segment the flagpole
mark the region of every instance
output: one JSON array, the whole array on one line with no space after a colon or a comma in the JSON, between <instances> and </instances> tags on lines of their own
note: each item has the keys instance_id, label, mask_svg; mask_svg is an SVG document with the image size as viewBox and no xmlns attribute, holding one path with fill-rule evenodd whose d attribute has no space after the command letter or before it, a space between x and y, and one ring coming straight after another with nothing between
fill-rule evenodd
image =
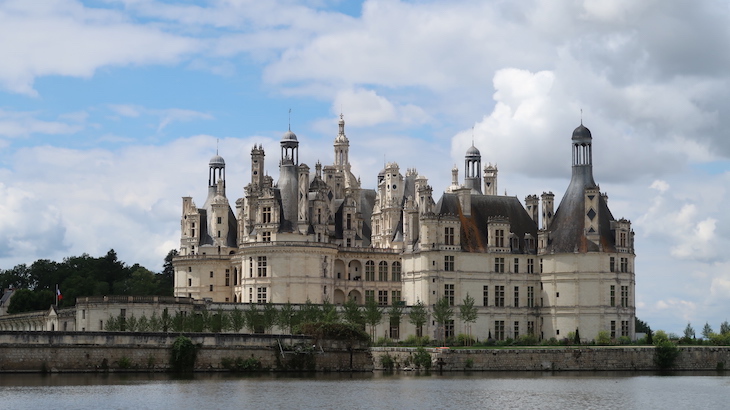
<instances>
[{"instance_id":1,"label":"flagpole","mask_svg":"<svg viewBox=\"0 0 730 410\"><path fill-rule=\"evenodd\" d=\"M58 307L58 284L56 284L56 289L54 297L55 297L55 306Z\"/></svg>"}]
</instances>

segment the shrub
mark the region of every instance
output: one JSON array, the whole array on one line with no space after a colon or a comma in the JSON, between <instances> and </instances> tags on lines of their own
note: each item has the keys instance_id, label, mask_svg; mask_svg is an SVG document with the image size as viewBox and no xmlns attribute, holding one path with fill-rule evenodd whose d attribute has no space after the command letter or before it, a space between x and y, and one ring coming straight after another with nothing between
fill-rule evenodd
<instances>
[{"instance_id":1,"label":"shrub","mask_svg":"<svg viewBox=\"0 0 730 410\"><path fill-rule=\"evenodd\" d=\"M609 345L611 342L611 340L609 332L605 330L600 330L602 331L599 331L597 336L596 339L596 344L601 345Z\"/></svg>"},{"instance_id":2,"label":"shrub","mask_svg":"<svg viewBox=\"0 0 730 410\"><path fill-rule=\"evenodd\" d=\"M680 352L676 345L670 341L663 341L656 345L655 349L655 355L654 360L656 365L661 369L667 369L672 368L674 364L677 357L679 356Z\"/></svg>"},{"instance_id":3,"label":"shrub","mask_svg":"<svg viewBox=\"0 0 730 410\"><path fill-rule=\"evenodd\" d=\"M263 367L259 359L256 358L252 355L250 358L244 359L242 357L238 357L234 359L230 358L222 358L221 363L222 367L228 370L235 372L246 372L261 371Z\"/></svg>"},{"instance_id":4,"label":"shrub","mask_svg":"<svg viewBox=\"0 0 730 410\"><path fill-rule=\"evenodd\" d=\"M467 358L465 362L465 368L469 369L473 368L474 362L475 361L471 358Z\"/></svg>"},{"instance_id":5,"label":"shrub","mask_svg":"<svg viewBox=\"0 0 730 410\"><path fill-rule=\"evenodd\" d=\"M533 345L537 345L538 341L536 336L532 334L526 334L519 336L515 344L520 345L526 346Z\"/></svg>"},{"instance_id":6,"label":"shrub","mask_svg":"<svg viewBox=\"0 0 730 410\"><path fill-rule=\"evenodd\" d=\"M393 357L386 353L385 355L381 356L380 360L382 367L386 370L390 371L394 370L396 363Z\"/></svg>"},{"instance_id":7,"label":"shrub","mask_svg":"<svg viewBox=\"0 0 730 410\"><path fill-rule=\"evenodd\" d=\"M197 347L195 346L190 338L180 335L174 340L171 350L171 357L170 362L172 370L176 372L191 372L193 369L197 354Z\"/></svg>"},{"instance_id":8,"label":"shrub","mask_svg":"<svg viewBox=\"0 0 730 410\"><path fill-rule=\"evenodd\" d=\"M128 369L132 367L132 363L131 359L125 356L122 356L118 361L117 363L119 368L122 369Z\"/></svg>"},{"instance_id":9,"label":"shrub","mask_svg":"<svg viewBox=\"0 0 730 410\"><path fill-rule=\"evenodd\" d=\"M418 347L415 353L412 354L412 360L417 369L422 367L428 371L431 367L432 363L431 356L423 347Z\"/></svg>"},{"instance_id":10,"label":"shrub","mask_svg":"<svg viewBox=\"0 0 730 410\"><path fill-rule=\"evenodd\" d=\"M356 326L350 324L317 322L318 323L305 323L300 326L301 333L304 334L313 336L318 339L323 339L349 341L369 342L370 338L368 334Z\"/></svg>"},{"instance_id":11,"label":"shrub","mask_svg":"<svg viewBox=\"0 0 730 410\"><path fill-rule=\"evenodd\" d=\"M462 333L461 333L457 335L457 341L458 345L465 346L470 346L474 345L475 341L475 339L469 335Z\"/></svg>"},{"instance_id":12,"label":"shrub","mask_svg":"<svg viewBox=\"0 0 730 410\"><path fill-rule=\"evenodd\" d=\"M667 333L662 330L658 330L652 334L653 338L652 336L654 346L655 345L657 345L663 342L665 342L669 340Z\"/></svg>"}]
</instances>

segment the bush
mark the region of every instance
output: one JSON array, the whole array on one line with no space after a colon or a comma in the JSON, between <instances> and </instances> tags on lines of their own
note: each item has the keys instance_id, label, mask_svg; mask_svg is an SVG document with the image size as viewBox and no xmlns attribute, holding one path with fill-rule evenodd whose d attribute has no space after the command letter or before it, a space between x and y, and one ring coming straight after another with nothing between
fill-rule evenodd
<instances>
[{"instance_id":1,"label":"bush","mask_svg":"<svg viewBox=\"0 0 730 410\"><path fill-rule=\"evenodd\" d=\"M462 346L470 346L474 345L475 341L475 339L467 334L461 333L457 335L457 343Z\"/></svg>"},{"instance_id":2,"label":"bush","mask_svg":"<svg viewBox=\"0 0 730 410\"><path fill-rule=\"evenodd\" d=\"M393 371L396 365L396 362L393 357L387 353L380 358L381 365L384 369L389 371Z\"/></svg>"},{"instance_id":3,"label":"bush","mask_svg":"<svg viewBox=\"0 0 730 410\"><path fill-rule=\"evenodd\" d=\"M663 342L665 342L669 340L667 333L662 330L657 330L657 331L653 333L653 337L652 337L654 346L655 345L657 345Z\"/></svg>"},{"instance_id":4,"label":"bush","mask_svg":"<svg viewBox=\"0 0 730 410\"><path fill-rule=\"evenodd\" d=\"M661 369L667 369L672 368L674 364L677 357L679 356L680 352L676 345L670 341L663 341L656 345L655 349L655 355L654 360L656 365Z\"/></svg>"},{"instance_id":5,"label":"bush","mask_svg":"<svg viewBox=\"0 0 730 410\"><path fill-rule=\"evenodd\" d=\"M353 342L357 341L366 343L370 341L369 335L361 329L356 326L350 324L317 322L318 323L305 323L300 326L301 333L303 334L310 335L318 339L323 339L347 341Z\"/></svg>"},{"instance_id":6,"label":"bush","mask_svg":"<svg viewBox=\"0 0 730 410\"><path fill-rule=\"evenodd\" d=\"M415 353L412 354L412 362L416 368L423 368L427 370L431 368L432 363L431 356L423 347L418 347Z\"/></svg>"},{"instance_id":7,"label":"bush","mask_svg":"<svg viewBox=\"0 0 730 410\"><path fill-rule=\"evenodd\" d=\"M119 368L122 369L128 369L132 367L132 363L131 359L125 356L122 356L118 361L117 363Z\"/></svg>"},{"instance_id":8,"label":"bush","mask_svg":"<svg viewBox=\"0 0 730 410\"><path fill-rule=\"evenodd\" d=\"M190 372L193 370L198 348L195 346L190 338L181 335L177 337L173 343L171 350L171 357L170 362L172 370L176 372Z\"/></svg>"},{"instance_id":9,"label":"bush","mask_svg":"<svg viewBox=\"0 0 730 410\"><path fill-rule=\"evenodd\" d=\"M611 344L611 340L609 332L604 330L600 330L602 331L599 331L597 336L596 339L596 344L601 345L607 345Z\"/></svg>"},{"instance_id":10,"label":"bush","mask_svg":"<svg viewBox=\"0 0 730 410\"><path fill-rule=\"evenodd\" d=\"M247 372L260 371L264 369L259 359L256 358L252 355L250 358L244 359L242 357L238 357L234 359L230 358L222 358L221 363L222 367L228 370L235 372Z\"/></svg>"},{"instance_id":11,"label":"bush","mask_svg":"<svg viewBox=\"0 0 730 410\"><path fill-rule=\"evenodd\" d=\"M532 345L536 345L538 344L538 340L536 336L532 334L525 334L519 336L515 343L517 345L528 346Z\"/></svg>"}]
</instances>

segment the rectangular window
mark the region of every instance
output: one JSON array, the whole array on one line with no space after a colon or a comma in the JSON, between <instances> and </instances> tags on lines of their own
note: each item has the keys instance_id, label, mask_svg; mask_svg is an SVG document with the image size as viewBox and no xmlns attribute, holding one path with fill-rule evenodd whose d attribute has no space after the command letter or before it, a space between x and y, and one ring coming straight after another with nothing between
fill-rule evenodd
<instances>
[{"instance_id":1,"label":"rectangular window","mask_svg":"<svg viewBox=\"0 0 730 410\"><path fill-rule=\"evenodd\" d=\"M500 307L504 307L504 303L505 289L504 291L505 286L495 286L495 306Z\"/></svg>"},{"instance_id":2,"label":"rectangular window","mask_svg":"<svg viewBox=\"0 0 730 410\"><path fill-rule=\"evenodd\" d=\"M392 302L393 305L395 305L401 302L402 298L402 291L398 290L395 290L391 292Z\"/></svg>"},{"instance_id":3,"label":"rectangular window","mask_svg":"<svg viewBox=\"0 0 730 410\"><path fill-rule=\"evenodd\" d=\"M390 338L393 339L399 339L400 337L400 323L398 319L399 318L391 317L390 320Z\"/></svg>"},{"instance_id":4,"label":"rectangular window","mask_svg":"<svg viewBox=\"0 0 730 410\"><path fill-rule=\"evenodd\" d=\"M504 273L505 267L505 258L501 257L496 257L495 260L495 268L494 268L496 273Z\"/></svg>"},{"instance_id":5,"label":"rectangular window","mask_svg":"<svg viewBox=\"0 0 730 410\"><path fill-rule=\"evenodd\" d=\"M190 277L188 280L188 286L191 287L192 285L192 280Z\"/></svg>"},{"instance_id":6,"label":"rectangular window","mask_svg":"<svg viewBox=\"0 0 730 410\"><path fill-rule=\"evenodd\" d=\"M519 322L517 321L514 322L513 331L513 339L517 339L519 336Z\"/></svg>"},{"instance_id":7,"label":"rectangular window","mask_svg":"<svg viewBox=\"0 0 730 410\"><path fill-rule=\"evenodd\" d=\"M231 273L227 272L225 274L225 286L230 286L230 274Z\"/></svg>"},{"instance_id":8,"label":"rectangular window","mask_svg":"<svg viewBox=\"0 0 730 410\"><path fill-rule=\"evenodd\" d=\"M455 303L455 285L453 284L445 284L444 287L444 297L448 299L450 305L453 306Z\"/></svg>"},{"instance_id":9,"label":"rectangular window","mask_svg":"<svg viewBox=\"0 0 730 410\"><path fill-rule=\"evenodd\" d=\"M249 288L249 303L253 303L253 288Z\"/></svg>"},{"instance_id":10,"label":"rectangular window","mask_svg":"<svg viewBox=\"0 0 730 410\"><path fill-rule=\"evenodd\" d=\"M344 229L351 230L352 228L352 218L351 214L348 213L346 216L346 228Z\"/></svg>"},{"instance_id":11,"label":"rectangular window","mask_svg":"<svg viewBox=\"0 0 730 410\"><path fill-rule=\"evenodd\" d=\"M445 231L444 240L445 245L454 245L454 228L452 227L445 227Z\"/></svg>"},{"instance_id":12,"label":"rectangular window","mask_svg":"<svg viewBox=\"0 0 730 410\"><path fill-rule=\"evenodd\" d=\"M535 322L533 321L528 321L527 324L527 333L531 335L535 335Z\"/></svg>"},{"instance_id":13,"label":"rectangular window","mask_svg":"<svg viewBox=\"0 0 730 410\"><path fill-rule=\"evenodd\" d=\"M610 285L610 305L611 307L615 307L616 305L616 298L615 285Z\"/></svg>"},{"instance_id":14,"label":"rectangular window","mask_svg":"<svg viewBox=\"0 0 730 410\"><path fill-rule=\"evenodd\" d=\"M534 307L535 297L534 286L528 286L527 289L527 307L531 307L530 308Z\"/></svg>"},{"instance_id":15,"label":"rectangular window","mask_svg":"<svg viewBox=\"0 0 730 410\"><path fill-rule=\"evenodd\" d=\"M611 256L613 257L610 257L610 272L615 272L615 257Z\"/></svg>"},{"instance_id":16,"label":"rectangular window","mask_svg":"<svg viewBox=\"0 0 730 410\"><path fill-rule=\"evenodd\" d=\"M263 304L267 303L267 288L265 287L258 287L257 290L257 303L259 304Z\"/></svg>"},{"instance_id":17,"label":"rectangular window","mask_svg":"<svg viewBox=\"0 0 730 410\"><path fill-rule=\"evenodd\" d=\"M365 298L366 302L369 301L374 301L375 299L375 291L373 290L365 290Z\"/></svg>"},{"instance_id":18,"label":"rectangular window","mask_svg":"<svg viewBox=\"0 0 730 410\"><path fill-rule=\"evenodd\" d=\"M621 247L626 247L627 245L627 233L625 232L620 232L620 236L619 245Z\"/></svg>"},{"instance_id":19,"label":"rectangular window","mask_svg":"<svg viewBox=\"0 0 730 410\"><path fill-rule=\"evenodd\" d=\"M488 306L488 286L483 286L483 306Z\"/></svg>"},{"instance_id":20,"label":"rectangular window","mask_svg":"<svg viewBox=\"0 0 730 410\"><path fill-rule=\"evenodd\" d=\"M212 271L210 271L210 278L213 278L214 276L214 272Z\"/></svg>"},{"instance_id":21,"label":"rectangular window","mask_svg":"<svg viewBox=\"0 0 730 410\"><path fill-rule=\"evenodd\" d=\"M611 321L610 324L611 325L610 330L610 335L611 339L615 339L616 337L616 321Z\"/></svg>"},{"instance_id":22,"label":"rectangular window","mask_svg":"<svg viewBox=\"0 0 730 410\"><path fill-rule=\"evenodd\" d=\"M520 287L516 286L514 288L514 307L519 307L519 288Z\"/></svg>"},{"instance_id":23,"label":"rectangular window","mask_svg":"<svg viewBox=\"0 0 730 410\"><path fill-rule=\"evenodd\" d=\"M446 338L450 338L455 336L455 332L454 331L455 327L454 324L454 320L446 320L444 324L444 337Z\"/></svg>"},{"instance_id":24,"label":"rectangular window","mask_svg":"<svg viewBox=\"0 0 730 410\"><path fill-rule=\"evenodd\" d=\"M217 224L221 224L222 222L222 217L217 217Z\"/></svg>"},{"instance_id":25,"label":"rectangular window","mask_svg":"<svg viewBox=\"0 0 730 410\"><path fill-rule=\"evenodd\" d=\"M379 290L378 293L378 305L383 306L387 306L388 304L388 291L386 290Z\"/></svg>"},{"instance_id":26,"label":"rectangular window","mask_svg":"<svg viewBox=\"0 0 730 410\"><path fill-rule=\"evenodd\" d=\"M262 242L271 242L271 232L262 232Z\"/></svg>"},{"instance_id":27,"label":"rectangular window","mask_svg":"<svg viewBox=\"0 0 730 410\"><path fill-rule=\"evenodd\" d=\"M249 257L249 277L253 277L253 258L251 257Z\"/></svg>"},{"instance_id":28,"label":"rectangular window","mask_svg":"<svg viewBox=\"0 0 730 410\"><path fill-rule=\"evenodd\" d=\"M620 268L621 272L628 272L628 258L621 258L620 261Z\"/></svg>"},{"instance_id":29,"label":"rectangular window","mask_svg":"<svg viewBox=\"0 0 730 410\"><path fill-rule=\"evenodd\" d=\"M528 258L527 261L527 273L534 273L534 259L532 258Z\"/></svg>"},{"instance_id":30,"label":"rectangular window","mask_svg":"<svg viewBox=\"0 0 730 410\"><path fill-rule=\"evenodd\" d=\"M263 207L262 210L262 223L271 223L272 217L272 211L271 207Z\"/></svg>"},{"instance_id":31,"label":"rectangular window","mask_svg":"<svg viewBox=\"0 0 730 410\"><path fill-rule=\"evenodd\" d=\"M213 292L211 291L213 291L213 286L211 283L209 286L209 291Z\"/></svg>"},{"instance_id":32,"label":"rectangular window","mask_svg":"<svg viewBox=\"0 0 730 410\"><path fill-rule=\"evenodd\" d=\"M444 256L444 271L453 271L455 270L454 261L454 256L452 255L446 255L448 256Z\"/></svg>"},{"instance_id":33,"label":"rectangular window","mask_svg":"<svg viewBox=\"0 0 730 410\"><path fill-rule=\"evenodd\" d=\"M496 321L495 322L495 336L494 336L496 340L504 340L505 334L504 336L505 328L505 322L500 320Z\"/></svg>"},{"instance_id":34,"label":"rectangular window","mask_svg":"<svg viewBox=\"0 0 730 410\"><path fill-rule=\"evenodd\" d=\"M495 232L495 246L498 247L504 247L504 230L500 229L496 229Z\"/></svg>"},{"instance_id":35,"label":"rectangular window","mask_svg":"<svg viewBox=\"0 0 730 410\"><path fill-rule=\"evenodd\" d=\"M629 300L628 302L629 297L629 293L628 286L621 286L621 307L628 307L629 305Z\"/></svg>"},{"instance_id":36,"label":"rectangular window","mask_svg":"<svg viewBox=\"0 0 730 410\"><path fill-rule=\"evenodd\" d=\"M621 321L621 336L629 337L629 321Z\"/></svg>"},{"instance_id":37,"label":"rectangular window","mask_svg":"<svg viewBox=\"0 0 730 410\"><path fill-rule=\"evenodd\" d=\"M267 257L265 256L259 256L257 257L258 265L257 271L258 277L266 277L267 275Z\"/></svg>"},{"instance_id":38,"label":"rectangular window","mask_svg":"<svg viewBox=\"0 0 730 410\"><path fill-rule=\"evenodd\" d=\"M515 273L519 273L519 258L514 258L514 265L513 272Z\"/></svg>"},{"instance_id":39,"label":"rectangular window","mask_svg":"<svg viewBox=\"0 0 730 410\"><path fill-rule=\"evenodd\" d=\"M539 272L542 273L543 273L543 260L544 259L540 258L539 265Z\"/></svg>"}]
</instances>

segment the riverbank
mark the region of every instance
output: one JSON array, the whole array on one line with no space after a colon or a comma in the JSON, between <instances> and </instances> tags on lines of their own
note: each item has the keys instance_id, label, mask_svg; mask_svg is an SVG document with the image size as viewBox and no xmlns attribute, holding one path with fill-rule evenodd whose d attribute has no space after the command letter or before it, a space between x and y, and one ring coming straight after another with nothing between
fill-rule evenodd
<instances>
[{"instance_id":1,"label":"riverbank","mask_svg":"<svg viewBox=\"0 0 730 410\"><path fill-rule=\"evenodd\" d=\"M571 346L569 347L539 347L484 349L464 349L430 348L425 349L431 356L432 369L447 371L612 371L635 371L642 370L651 371L660 370L655 361L655 346ZM722 346L678 346L679 353L670 370L723 370L730 366L730 347ZM413 368L415 348L383 347L371 348L375 369L386 369L385 363L392 363L394 369Z\"/></svg>"}]
</instances>

